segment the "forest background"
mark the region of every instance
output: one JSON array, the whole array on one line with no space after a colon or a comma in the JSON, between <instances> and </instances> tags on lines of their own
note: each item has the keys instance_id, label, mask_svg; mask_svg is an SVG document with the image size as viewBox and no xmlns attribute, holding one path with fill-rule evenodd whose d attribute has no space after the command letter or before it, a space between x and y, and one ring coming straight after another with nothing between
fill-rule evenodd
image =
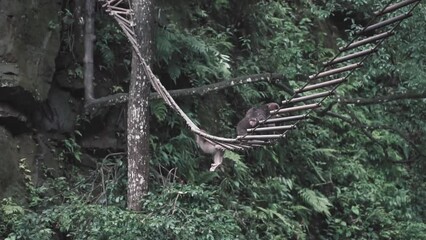
<instances>
[{"instance_id":1,"label":"forest background","mask_svg":"<svg viewBox=\"0 0 426 240\"><path fill-rule=\"evenodd\" d=\"M211 158L200 151L184 121L160 99L150 100L150 138L149 191L141 200L141 211L127 211L126 103L100 107L92 117L84 114L83 49L82 28L78 26L81 9L77 1L64 0L53 3L58 11L51 11L41 28L45 28L57 35L57 51L50 54L55 60L47 91L31 91L23 85L25 99L19 98L3 83L0 90L2 135L0 149L3 153L1 175L0 238L15 239L426 239L425 123L426 115L426 25L425 4L421 3L410 18L403 22L394 36L338 89L335 95L324 103L325 110L315 114L285 138L273 145L244 152L226 152L223 166L217 172L208 172ZM220 90L177 96L176 101L194 121L209 132L219 136L234 137L236 124L250 106L265 102L284 100L291 95L283 89L296 89L342 46L353 38L354 31L367 22L372 13L387 3L370 0L318 1L286 1L180 0L155 2L153 27L154 41L152 68L155 74L169 90L194 88L256 74L279 74L277 79L229 87ZM95 95L99 97L128 92L131 72L131 47L115 21L97 3L95 19ZM21 11L42 12L42 4ZM2 62L15 60L8 55L2 54ZM12 16L3 12L4 19L14 22ZM0 3L19 6L23 3ZM8 11L19 11L9 6ZM22 55L15 54L18 62Z\"/></svg>"}]
</instances>

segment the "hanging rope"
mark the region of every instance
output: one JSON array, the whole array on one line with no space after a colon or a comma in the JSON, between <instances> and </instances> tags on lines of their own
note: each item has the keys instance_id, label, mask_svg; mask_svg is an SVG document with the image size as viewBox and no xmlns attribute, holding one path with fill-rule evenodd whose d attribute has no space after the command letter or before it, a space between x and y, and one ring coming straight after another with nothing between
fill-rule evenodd
<instances>
[{"instance_id":1,"label":"hanging rope","mask_svg":"<svg viewBox=\"0 0 426 240\"><path fill-rule=\"evenodd\" d=\"M363 66L363 62L373 53L377 51L378 47L390 36L391 36L403 20L411 16L414 9L422 0L405 0L391 5L392 1L379 11L374 13L374 17L362 30L357 33L355 38L343 48L340 48L338 54L328 62L324 63L322 69L315 74L308 77L308 81L300 88L288 99L282 102L280 108L271 112L271 116L254 128L248 130L248 134L234 138L225 138L211 135L200 130L175 101L158 78L154 75L139 51L140 47L136 40L136 36L134 32L133 10L119 6L124 0L98 0L104 2L103 6L110 15L113 16L129 40L133 49L139 60L152 86L159 95L164 99L165 103L182 117L192 132L201 136L212 142L230 150L241 150L272 143L278 139L286 137L287 133L296 128L299 123L306 119L316 109L320 107L322 102L335 92L338 86L347 80L354 71ZM394 12L407 6L411 6L402 14L374 23L379 18L386 14ZM312 84L315 80L339 75L344 74L346 75L323 82ZM371 48L344 55L347 51L373 44ZM382 30L389 25L391 29L368 37L363 36L367 33L370 33L377 30ZM302 103L312 100L317 100L317 102L298 106L288 107L282 107L289 104ZM312 91L323 89L331 86L331 90L326 91L309 95L300 95ZM306 111L304 114L279 117L279 114L297 112L299 111ZM335 66L355 59L362 59L357 62L339 67ZM255 132L275 132L280 130L283 132L276 134L266 134L254 135ZM286 122L293 122L289 125L274 125L278 123L282 124ZM266 124L273 124L274 126L269 126Z\"/></svg>"}]
</instances>

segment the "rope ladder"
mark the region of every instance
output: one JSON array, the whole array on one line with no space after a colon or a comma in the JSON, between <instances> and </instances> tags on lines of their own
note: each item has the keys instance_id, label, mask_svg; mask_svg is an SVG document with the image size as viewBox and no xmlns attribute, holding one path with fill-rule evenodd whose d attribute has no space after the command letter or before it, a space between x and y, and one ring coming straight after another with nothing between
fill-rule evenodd
<instances>
[{"instance_id":1,"label":"rope ladder","mask_svg":"<svg viewBox=\"0 0 426 240\"><path fill-rule=\"evenodd\" d=\"M337 88L346 81L353 72L362 67L367 58L377 51L384 41L394 34L396 28L400 25L402 21L412 16L413 11L422 0L404 0L394 3L390 2L380 10L375 12L369 23L359 31L355 33L355 37L345 46L340 48L337 54L323 65L317 73L309 76L305 84L300 88L296 89L291 97L281 102L279 109L272 111L270 116L255 127L247 130L248 134L234 138L227 138L211 135L201 130L180 107L152 71L140 53L134 30L133 12L129 3L127 8L122 6L123 0L97 0L103 3L102 8L115 19L128 39L154 89L164 100L166 104L183 118L192 132L203 137L211 142L229 150L243 150L272 143L287 136L288 132L297 129L298 124L307 119L312 112L321 107L322 103L329 97L334 94ZM402 8L402 13L396 12ZM283 118L281 114L287 115Z\"/></svg>"}]
</instances>

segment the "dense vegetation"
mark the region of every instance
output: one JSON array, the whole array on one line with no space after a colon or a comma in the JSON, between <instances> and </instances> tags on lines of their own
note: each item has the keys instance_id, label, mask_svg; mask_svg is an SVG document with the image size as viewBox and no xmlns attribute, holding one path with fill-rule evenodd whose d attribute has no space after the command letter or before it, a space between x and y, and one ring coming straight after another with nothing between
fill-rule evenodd
<instances>
[{"instance_id":1,"label":"dense vegetation","mask_svg":"<svg viewBox=\"0 0 426 240\"><path fill-rule=\"evenodd\" d=\"M395 101L366 104L347 104L330 99L327 103L335 115L316 116L277 144L243 153L226 152L224 166L219 172L209 173L210 156L201 155L183 121L159 100L152 101L151 140L152 152L150 193L144 198L142 212L130 212L125 209L126 185L126 156L120 153L99 156L97 168L89 172L78 167L71 167L67 176L47 179L42 186L34 186L28 179L29 200L25 206L12 199L3 200L0 211L0 238L15 239L52 239L52 234L61 239L187 239L426 239L426 175L426 137L426 107L424 99L406 99L402 97ZM237 1L223 0L207 1L159 1L157 13L155 72L169 89L189 88L248 74L271 72L284 74L287 79L281 83L295 87L303 83L301 76L312 74L322 62L333 56L337 48L350 38L353 30L385 2L371 0L319 1ZM393 94L424 93L426 89L426 38L426 8L423 3L378 53L336 93L343 99L372 99ZM256 83L223 90L203 96L189 96L177 99L184 110L210 132L223 136L233 136L235 124L249 106L261 102L275 101L289 97L277 84ZM98 8L97 17L97 43L98 67L108 75L129 67L130 53L125 39L111 19ZM64 142L60 161L78 162L82 150L77 136ZM125 80L116 84L114 90L127 89ZM83 134L88 129L77 130Z\"/></svg>"}]
</instances>

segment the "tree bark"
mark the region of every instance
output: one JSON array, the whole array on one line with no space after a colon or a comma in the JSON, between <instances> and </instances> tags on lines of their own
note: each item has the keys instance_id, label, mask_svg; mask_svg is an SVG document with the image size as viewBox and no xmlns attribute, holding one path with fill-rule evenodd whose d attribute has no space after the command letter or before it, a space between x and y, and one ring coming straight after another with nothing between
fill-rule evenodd
<instances>
[{"instance_id":1,"label":"tree bark","mask_svg":"<svg viewBox=\"0 0 426 240\"><path fill-rule=\"evenodd\" d=\"M148 191L149 169L150 156L149 147L149 108L150 86L148 78L138 60L137 55L133 52L132 63L132 69L129 93L128 106L127 142L128 154L128 210L140 211L141 207L140 201ZM152 28L153 18L153 0L134 0L132 7L135 13L134 18L136 24L135 28L136 38L140 44L140 52L148 64L152 61L152 56L153 42L152 37L153 33Z\"/></svg>"},{"instance_id":2,"label":"tree bark","mask_svg":"<svg viewBox=\"0 0 426 240\"><path fill-rule=\"evenodd\" d=\"M73 24L74 40L73 49L72 49L76 59L83 59L84 57L84 45L85 25L85 21L84 19L86 18L85 13L85 1L83 0L75 0L74 3L74 10L73 14L75 19Z\"/></svg>"},{"instance_id":3,"label":"tree bark","mask_svg":"<svg viewBox=\"0 0 426 240\"><path fill-rule=\"evenodd\" d=\"M94 98L93 82L94 76L94 62L93 58L94 52L94 47L95 33L94 26L95 4L95 0L86 0L85 5L85 26L84 49L84 78L85 98L86 104L92 101Z\"/></svg>"}]
</instances>

